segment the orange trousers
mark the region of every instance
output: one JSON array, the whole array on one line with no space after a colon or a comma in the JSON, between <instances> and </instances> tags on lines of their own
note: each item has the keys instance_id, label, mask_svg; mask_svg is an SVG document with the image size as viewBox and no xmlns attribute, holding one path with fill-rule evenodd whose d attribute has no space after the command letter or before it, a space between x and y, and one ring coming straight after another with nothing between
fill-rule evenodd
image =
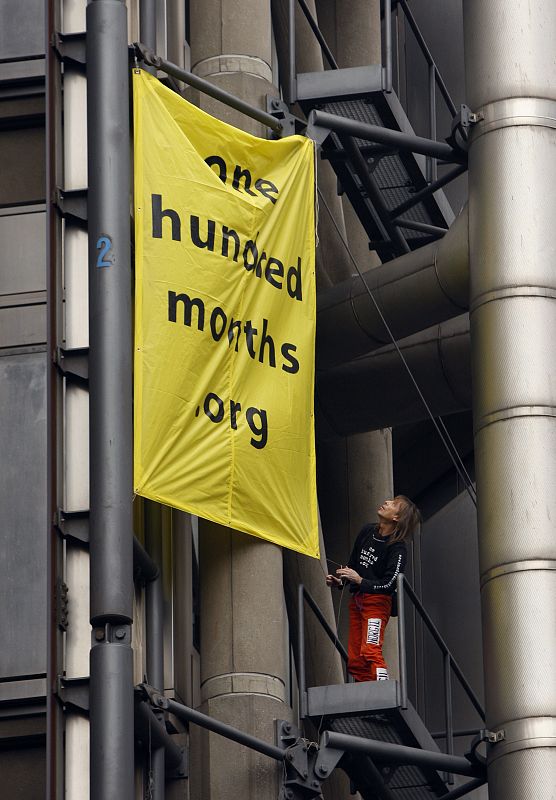
<instances>
[{"instance_id":1,"label":"orange trousers","mask_svg":"<svg viewBox=\"0 0 556 800\"><path fill-rule=\"evenodd\" d=\"M388 680L387 666L382 653L382 648L385 629L391 614L392 599L390 595L356 593L350 601L349 610L348 671L356 681L383 680Z\"/></svg>"}]
</instances>

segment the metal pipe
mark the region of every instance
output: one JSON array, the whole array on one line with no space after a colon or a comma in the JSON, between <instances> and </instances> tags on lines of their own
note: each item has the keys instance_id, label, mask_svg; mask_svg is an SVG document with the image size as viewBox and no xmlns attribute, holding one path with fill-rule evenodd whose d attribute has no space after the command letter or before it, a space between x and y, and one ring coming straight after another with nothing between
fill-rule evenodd
<instances>
[{"instance_id":1,"label":"metal pipe","mask_svg":"<svg viewBox=\"0 0 556 800\"><path fill-rule=\"evenodd\" d=\"M384 90L388 93L392 91L392 15L391 0L384 0L384 21L385 39L384 74Z\"/></svg>"},{"instance_id":2,"label":"metal pipe","mask_svg":"<svg viewBox=\"0 0 556 800\"><path fill-rule=\"evenodd\" d=\"M350 137L343 141L345 148L349 154L353 167L358 175L371 202L380 215L382 223L391 241L397 245L403 252L409 252L410 249L403 235L395 223L392 223L389 218L389 210L386 205L383 195L370 172L367 164L353 138Z\"/></svg>"},{"instance_id":3,"label":"metal pipe","mask_svg":"<svg viewBox=\"0 0 556 800\"><path fill-rule=\"evenodd\" d=\"M470 781L439 797L438 800L457 800L477 788L481 787L487 782L486 778L477 778Z\"/></svg>"},{"instance_id":4,"label":"metal pipe","mask_svg":"<svg viewBox=\"0 0 556 800\"><path fill-rule=\"evenodd\" d=\"M345 362L389 344L390 339L382 321L368 294L369 290L376 299L395 337L399 339L460 314L468 308L468 232L467 211L465 208L442 239L364 273L362 280L358 275L318 294L317 341L317 361L319 368ZM413 301L419 296L419 304Z\"/></svg>"},{"instance_id":5,"label":"metal pipe","mask_svg":"<svg viewBox=\"0 0 556 800\"><path fill-rule=\"evenodd\" d=\"M295 6L296 0L288 0L288 24L289 44L288 75L289 97L289 104L292 105L297 101L296 66L296 36L295 13Z\"/></svg>"},{"instance_id":6,"label":"metal pipe","mask_svg":"<svg viewBox=\"0 0 556 800\"><path fill-rule=\"evenodd\" d=\"M322 613L314 599L305 587L303 587L304 596L308 604L312 609L324 630L327 635L341 655L343 660L347 662L348 654L344 647Z\"/></svg>"},{"instance_id":7,"label":"metal pipe","mask_svg":"<svg viewBox=\"0 0 556 800\"><path fill-rule=\"evenodd\" d=\"M298 662L297 666L298 672L298 680L300 704L300 716L303 720L307 713L307 692L306 681L305 658L305 628L304 605L304 596L305 592L304 587L301 583L298 588Z\"/></svg>"},{"instance_id":8,"label":"metal pipe","mask_svg":"<svg viewBox=\"0 0 556 800\"><path fill-rule=\"evenodd\" d=\"M448 229L433 225L403 218L398 218L393 220L393 223L398 227L402 227L408 229L430 234L434 236L444 236L447 232Z\"/></svg>"},{"instance_id":9,"label":"metal pipe","mask_svg":"<svg viewBox=\"0 0 556 800\"><path fill-rule=\"evenodd\" d=\"M146 582L153 581L158 577L160 573L158 567L136 537L133 537L133 556L134 578L137 580L142 580Z\"/></svg>"},{"instance_id":10,"label":"metal pipe","mask_svg":"<svg viewBox=\"0 0 556 800\"><path fill-rule=\"evenodd\" d=\"M162 750L163 756L165 755L165 763L168 769L177 769L183 761L182 749L172 738L168 732L164 722L158 717L150 704L145 701L135 702L135 728L136 738L141 739L144 747L148 747L150 742L152 748L156 750Z\"/></svg>"},{"instance_id":11,"label":"metal pipe","mask_svg":"<svg viewBox=\"0 0 556 800\"><path fill-rule=\"evenodd\" d=\"M433 62L428 68L429 74L429 133L431 140L436 141L437 139L436 101L436 67ZM427 162L427 171L429 172L428 181L433 183L437 178L437 165L436 160L430 156Z\"/></svg>"},{"instance_id":12,"label":"metal pipe","mask_svg":"<svg viewBox=\"0 0 556 800\"><path fill-rule=\"evenodd\" d=\"M191 722L225 737L240 744L244 745L275 760L284 761L286 751L274 745L268 743L229 725L184 705L168 699L164 703L168 711L184 721Z\"/></svg>"},{"instance_id":13,"label":"metal pipe","mask_svg":"<svg viewBox=\"0 0 556 800\"><path fill-rule=\"evenodd\" d=\"M90 666L90 797L94 800L105 800L109 798L134 800L134 749L133 734L134 718L132 677L133 661L130 643L131 626L112 626L108 624L94 631L96 643L91 649Z\"/></svg>"},{"instance_id":14,"label":"metal pipe","mask_svg":"<svg viewBox=\"0 0 556 800\"><path fill-rule=\"evenodd\" d=\"M419 28L411 10L406 0L399 0L411 29L426 59L428 64L432 64L436 66L435 62L423 36ZM437 68L436 71L436 79L440 90L444 98L452 117L456 116L457 110L445 84Z\"/></svg>"},{"instance_id":15,"label":"metal pipe","mask_svg":"<svg viewBox=\"0 0 556 800\"><path fill-rule=\"evenodd\" d=\"M163 58L158 56L141 43L134 43L143 62L156 68L193 87L232 108L259 122L277 133L281 133L283 129L282 123L270 114L246 102L191 72L187 71Z\"/></svg>"},{"instance_id":16,"label":"metal pipe","mask_svg":"<svg viewBox=\"0 0 556 800\"><path fill-rule=\"evenodd\" d=\"M426 138L393 130L328 113L323 111L312 110L309 119L309 124L332 130L338 133L382 144L411 152L434 156L440 160L459 163L464 163L464 156L447 144L432 141Z\"/></svg>"},{"instance_id":17,"label":"metal pipe","mask_svg":"<svg viewBox=\"0 0 556 800\"><path fill-rule=\"evenodd\" d=\"M397 631L398 635L399 667L400 703L402 710L408 707L407 665L407 652L406 641L405 618L404 576L401 572L397 578L398 621Z\"/></svg>"},{"instance_id":18,"label":"metal pipe","mask_svg":"<svg viewBox=\"0 0 556 800\"><path fill-rule=\"evenodd\" d=\"M349 752L366 753L376 760L382 761L386 760L399 764L408 764L440 770L448 770L457 774L473 777L479 777L480 769L469 762L466 758L390 743L329 731L324 731L323 740L325 746Z\"/></svg>"},{"instance_id":19,"label":"metal pipe","mask_svg":"<svg viewBox=\"0 0 556 800\"><path fill-rule=\"evenodd\" d=\"M164 605L161 567L163 558L162 545L161 512L160 506L151 501L145 501L145 537L147 550L158 571L157 577L146 584L145 595L146 642L146 664L147 682L158 691L164 692ZM165 767L164 750L159 747L154 749L151 755L151 775L153 800L163 800L165 793ZM163 724L162 712L153 712L160 715L159 723Z\"/></svg>"},{"instance_id":20,"label":"metal pipe","mask_svg":"<svg viewBox=\"0 0 556 800\"><path fill-rule=\"evenodd\" d=\"M478 503L478 529L485 674L486 726L491 731L505 730L505 739L493 745L488 752L489 794L491 800L520 800L524 797L546 800L553 797L556 784L556 681L550 680L556 660L556 539L554 533L556 510L556 280L553 234L555 210L556 70L551 33L556 29L556 4L535 0L471 0L463 4L467 101L480 120L471 129L469 148L471 319L474 429Z\"/></svg>"},{"instance_id":21,"label":"metal pipe","mask_svg":"<svg viewBox=\"0 0 556 800\"><path fill-rule=\"evenodd\" d=\"M91 727L90 770L91 800L104 800L108 797L130 800L134 797L133 714L131 623L133 615L132 528L131 289L129 194L130 189L127 12L122 0L92 0L86 8L87 34L88 190L90 351L89 358L90 455L90 549L91 565L90 614L94 632L91 651L90 718Z\"/></svg>"},{"instance_id":22,"label":"metal pipe","mask_svg":"<svg viewBox=\"0 0 556 800\"><path fill-rule=\"evenodd\" d=\"M441 188L449 183L467 170L466 165L460 165L437 179L430 184L414 194L406 201L401 204L391 211L391 215L394 220L406 211L412 208Z\"/></svg>"},{"instance_id":23,"label":"metal pipe","mask_svg":"<svg viewBox=\"0 0 556 800\"><path fill-rule=\"evenodd\" d=\"M139 13L140 33L141 41L150 49L156 51L157 22L156 19L156 0L140 0L139 7Z\"/></svg>"},{"instance_id":24,"label":"metal pipe","mask_svg":"<svg viewBox=\"0 0 556 800\"><path fill-rule=\"evenodd\" d=\"M323 53L332 69L338 69L338 65L316 21L313 17L309 8L304 0L298 0L300 6L320 46Z\"/></svg>"},{"instance_id":25,"label":"metal pipe","mask_svg":"<svg viewBox=\"0 0 556 800\"><path fill-rule=\"evenodd\" d=\"M145 534L147 549L152 561L158 569L158 574L155 580L148 582L146 588L146 658L147 682L156 690L163 692L164 688L164 646L163 637L164 607L162 580L160 566L162 561L161 517L160 506L151 501L145 501Z\"/></svg>"},{"instance_id":26,"label":"metal pipe","mask_svg":"<svg viewBox=\"0 0 556 800\"><path fill-rule=\"evenodd\" d=\"M392 345L342 365L318 373L316 386L319 435L326 437L331 433L343 436L429 418L428 413L407 373L396 349ZM418 385L425 390L430 408L435 417L471 408L470 344L468 315L464 315L397 342ZM376 392L377 385L381 385L381 393ZM388 403L384 404L384 397L388 397Z\"/></svg>"},{"instance_id":27,"label":"metal pipe","mask_svg":"<svg viewBox=\"0 0 556 800\"><path fill-rule=\"evenodd\" d=\"M454 730L452 733L454 737L466 737L475 736L482 730L479 728L473 728L469 729ZM437 731L429 733L433 739L444 739L446 736L446 731Z\"/></svg>"},{"instance_id":28,"label":"metal pipe","mask_svg":"<svg viewBox=\"0 0 556 800\"><path fill-rule=\"evenodd\" d=\"M451 677L451 658L450 654L447 650L443 655L444 688L445 696L445 721L446 735L445 739L446 747L446 752L451 755L454 751L453 724L452 690ZM447 773L447 783L453 783L453 778L451 773Z\"/></svg>"}]
</instances>

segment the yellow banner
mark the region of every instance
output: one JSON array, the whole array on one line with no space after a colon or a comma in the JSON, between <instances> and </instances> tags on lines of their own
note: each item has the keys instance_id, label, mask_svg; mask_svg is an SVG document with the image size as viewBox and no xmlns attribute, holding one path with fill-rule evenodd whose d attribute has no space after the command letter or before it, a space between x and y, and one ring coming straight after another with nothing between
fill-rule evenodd
<instances>
[{"instance_id":1,"label":"yellow banner","mask_svg":"<svg viewBox=\"0 0 556 800\"><path fill-rule=\"evenodd\" d=\"M296 135L277 141L262 140L211 117L175 94L146 72L134 71L134 99L136 291L135 314L135 425L134 480L136 493L318 558L313 396L315 320L314 221L314 153L312 141Z\"/></svg>"}]
</instances>

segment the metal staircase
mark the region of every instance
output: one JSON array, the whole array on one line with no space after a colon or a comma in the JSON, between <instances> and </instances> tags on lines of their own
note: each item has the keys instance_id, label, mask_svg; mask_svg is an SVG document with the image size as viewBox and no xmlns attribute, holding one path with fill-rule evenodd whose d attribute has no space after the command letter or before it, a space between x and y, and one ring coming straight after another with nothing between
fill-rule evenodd
<instances>
[{"instance_id":1,"label":"metal staircase","mask_svg":"<svg viewBox=\"0 0 556 800\"><path fill-rule=\"evenodd\" d=\"M436 94L438 89L452 118L458 117L456 108L405 0L394 3L404 12L408 27L415 35L429 67L429 99L430 140L417 136L392 86L391 1L383 2L385 63L340 70L304 0L298 1L319 42L330 69L318 72L297 74L290 92L290 101L297 100L309 121L308 134L322 145L322 158L327 159L337 175L339 191L347 195L368 235L371 249L376 251L383 262L415 249L443 235L455 216L441 188L466 170L465 137L452 135L449 142L436 142ZM456 164L454 168L437 178L437 163Z\"/></svg>"},{"instance_id":2,"label":"metal staircase","mask_svg":"<svg viewBox=\"0 0 556 800\"><path fill-rule=\"evenodd\" d=\"M322 735L320 740L321 756L326 763L326 749L337 754L332 763L346 771L353 786L365 800L429 800L434 797L452 800L463 795L487 782L484 759L476 753L478 745L486 738L481 728L467 733L475 737L465 756L454 755L454 738L452 700L452 674L456 677L476 711L481 725L484 721L483 709L435 626L403 575L398 578L399 621L398 625L399 661L400 680L352 683L326 686L306 687L304 644L305 632L305 605L309 606L345 661L347 653L326 621L314 600L303 586L299 586L298 643L297 664L300 696L301 718L310 721ZM443 653L446 730L443 735L447 752L442 752L408 697L405 634L405 604L408 598ZM454 788L452 772L468 779L464 784Z\"/></svg>"}]
</instances>

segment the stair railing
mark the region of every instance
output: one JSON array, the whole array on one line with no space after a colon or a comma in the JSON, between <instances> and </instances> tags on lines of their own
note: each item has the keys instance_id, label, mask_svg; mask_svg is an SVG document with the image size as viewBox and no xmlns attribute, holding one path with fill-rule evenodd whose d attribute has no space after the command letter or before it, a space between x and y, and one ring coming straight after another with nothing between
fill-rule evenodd
<instances>
[{"instance_id":1,"label":"stair railing","mask_svg":"<svg viewBox=\"0 0 556 800\"><path fill-rule=\"evenodd\" d=\"M431 634L441 651L443 657L444 679L444 708L446 753L450 755L454 754L454 739L452 689L452 673L454 674L481 719L485 721L485 713L479 700L464 675L440 633L410 584L403 573L399 573L397 580L398 612L398 637L400 688L401 708L408 708L407 654L405 624L405 604L407 596L421 619Z\"/></svg>"},{"instance_id":2,"label":"stair railing","mask_svg":"<svg viewBox=\"0 0 556 800\"><path fill-rule=\"evenodd\" d=\"M307 716L307 692L305 658L305 602L308 604L336 649L340 654L346 666L348 657L347 652L334 631L327 621L314 599L303 584L299 584L298 589L298 627L297 660L298 683L300 702L300 718L303 719Z\"/></svg>"},{"instance_id":3,"label":"stair railing","mask_svg":"<svg viewBox=\"0 0 556 800\"><path fill-rule=\"evenodd\" d=\"M392 91L393 59L392 34L392 9L402 9L406 21L415 38L419 48L425 59L428 67L428 96L429 136L431 140L437 141L437 116L436 89L438 88L452 119L456 116L457 110L436 63L413 14L406 0L384 0L383 8L384 16L384 28L383 63L385 79L384 84L385 91ZM438 179L436 159L428 155L427 160L427 182L432 183Z\"/></svg>"},{"instance_id":4,"label":"stair railing","mask_svg":"<svg viewBox=\"0 0 556 800\"><path fill-rule=\"evenodd\" d=\"M405 624L406 614L406 596L410 601L442 652L444 668L444 696L446 753L453 754L454 734L452 704L452 673L454 674L481 719L485 721L485 713L478 698L468 682L443 638L404 574L400 573L397 579L398 617L399 680L400 692L400 706L405 709L408 704L407 650ZM300 701L300 718L305 718L307 714L307 692L305 650L305 602L309 606L346 665L348 654L335 632L328 622L314 599L304 585L300 584L298 588L298 618L297 659L298 681Z\"/></svg>"}]
</instances>

